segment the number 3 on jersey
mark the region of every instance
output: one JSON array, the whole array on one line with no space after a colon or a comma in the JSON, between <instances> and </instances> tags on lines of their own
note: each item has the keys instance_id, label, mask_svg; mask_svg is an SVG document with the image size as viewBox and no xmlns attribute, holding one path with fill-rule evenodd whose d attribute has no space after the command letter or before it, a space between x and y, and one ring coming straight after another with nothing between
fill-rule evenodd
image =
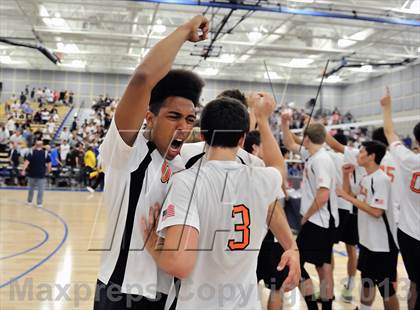
<instances>
[{"instance_id":1,"label":"number 3 on jersey","mask_svg":"<svg viewBox=\"0 0 420 310\"><path fill-rule=\"evenodd\" d=\"M232 218L240 216L242 220L242 224L235 224L235 232L239 232L242 234L242 238L239 242L233 239L229 239L228 244L228 248L231 250L243 250L249 245L250 241L250 228L249 230L250 222L250 216L249 209L245 205L241 204L242 205L237 205L233 207L232 212Z\"/></svg>"}]
</instances>

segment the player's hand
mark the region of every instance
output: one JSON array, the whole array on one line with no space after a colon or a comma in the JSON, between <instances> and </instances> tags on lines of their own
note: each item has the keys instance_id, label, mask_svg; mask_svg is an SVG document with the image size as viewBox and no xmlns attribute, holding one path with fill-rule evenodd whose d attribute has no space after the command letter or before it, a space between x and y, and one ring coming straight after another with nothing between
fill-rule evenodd
<instances>
[{"instance_id":1,"label":"player's hand","mask_svg":"<svg viewBox=\"0 0 420 310\"><path fill-rule=\"evenodd\" d=\"M285 292L291 291L292 290L299 285L300 280L301 276L300 264L299 251L296 249L289 249L284 252L282 256L279 264L277 268L278 272L282 270L287 266L289 270L287 277L283 283L282 288Z\"/></svg>"},{"instance_id":2,"label":"player's hand","mask_svg":"<svg viewBox=\"0 0 420 310\"><path fill-rule=\"evenodd\" d=\"M389 87L386 87L386 93L384 97L382 99L381 97L380 103L383 108L385 108L390 107L392 102L390 92Z\"/></svg>"},{"instance_id":3,"label":"player's hand","mask_svg":"<svg viewBox=\"0 0 420 310\"><path fill-rule=\"evenodd\" d=\"M187 40L191 42L199 42L204 40L207 39L209 30L209 23L206 17L205 17L201 15L197 15L189 21L182 26L186 28L189 30L189 34Z\"/></svg>"},{"instance_id":4,"label":"player's hand","mask_svg":"<svg viewBox=\"0 0 420 310\"><path fill-rule=\"evenodd\" d=\"M156 229L158 221L160 210L160 206L157 202L155 205L149 208L149 213L147 219L146 217L142 217L141 222L141 226L143 233L143 237L145 248L150 252L154 250L156 246L158 240L158 236L156 232Z\"/></svg>"},{"instance_id":5,"label":"player's hand","mask_svg":"<svg viewBox=\"0 0 420 310\"><path fill-rule=\"evenodd\" d=\"M303 217L302 215L301 221L301 225L303 225L307 222L308 218L305 214Z\"/></svg>"},{"instance_id":6,"label":"player's hand","mask_svg":"<svg viewBox=\"0 0 420 310\"><path fill-rule=\"evenodd\" d=\"M287 111L283 111L281 114L281 123L284 124L289 123L291 118L289 111L285 110Z\"/></svg>"},{"instance_id":7,"label":"player's hand","mask_svg":"<svg viewBox=\"0 0 420 310\"><path fill-rule=\"evenodd\" d=\"M344 190L342 187L338 187L337 186L336 191L337 196L342 198L345 199L348 197L348 193L345 191Z\"/></svg>"},{"instance_id":8,"label":"player's hand","mask_svg":"<svg viewBox=\"0 0 420 310\"><path fill-rule=\"evenodd\" d=\"M343 175L349 176L348 175L352 174L355 169L355 166L351 164L344 164L342 167L342 169Z\"/></svg>"},{"instance_id":9,"label":"player's hand","mask_svg":"<svg viewBox=\"0 0 420 310\"><path fill-rule=\"evenodd\" d=\"M263 92L259 92L258 95L260 97L258 102L255 105L254 109L254 113L258 121L259 120L267 120L271 115L274 112L276 103L275 102L274 98L271 94Z\"/></svg>"},{"instance_id":10,"label":"player's hand","mask_svg":"<svg viewBox=\"0 0 420 310\"><path fill-rule=\"evenodd\" d=\"M254 109L257 103L258 104L260 102L261 98L257 92L250 92L246 98L249 109Z\"/></svg>"}]
</instances>

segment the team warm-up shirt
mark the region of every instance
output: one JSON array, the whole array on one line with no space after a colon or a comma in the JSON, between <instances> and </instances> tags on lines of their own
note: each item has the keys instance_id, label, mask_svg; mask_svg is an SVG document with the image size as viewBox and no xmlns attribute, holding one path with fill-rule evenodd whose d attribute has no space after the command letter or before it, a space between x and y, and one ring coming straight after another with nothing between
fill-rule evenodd
<instances>
[{"instance_id":1,"label":"team warm-up shirt","mask_svg":"<svg viewBox=\"0 0 420 310\"><path fill-rule=\"evenodd\" d=\"M182 159L184 160L184 163L188 168L189 164L187 163L193 163L193 166L198 165L203 164L207 161L207 146L204 141L200 142L192 143L187 143L183 144L180 154ZM237 154L237 162L250 166L255 167L264 167L265 165L261 159L254 155L247 152L240 147ZM194 159L197 155L197 157L194 161Z\"/></svg>"},{"instance_id":2,"label":"team warm-up shirt","mask_svg":"<svg viewBox=\"0 0 420 310\"><path fill-rule=\"evenodd\" d=\"M397 223L398 222L399 214L400 199L402 188L402 181L400 175L400 169L398 164L393 157L389 151L387 151L381 162L380 168L384 171L389 178L391 182L391 186L393 206L394 217ZM353 192L357 191L357 185L361 178L367 174L366 170L362 167L357 164L357 158L359 154L359 150L351 147L345 147L344 155L344 159L345 163L350 163L355 166L355 172L352 178L352 190Z\"/></svg>"},{"instance_id":3,"label":"team warm-up shirt","mask_svg":"<svg viewBox=\"0 0 420 310\"><path fill-rule=\"evenodd\" d=\"M172 185L162 209L158 230L159 234L164 237L168 227L175 225L190 225L199 231L199 238L196 264L193 271L187 278L182 280L176 308L185 310L208 309L261 309L258 294L258 287L256 275L257 259L260 247L268 229L266 222L269 205L283 196L281 189L282 179L280 173L274 168L251 167L232 161L210 161L174 175Z\"/></svg>"},{"instance_id":4,"label":"team warm-up shirt","mask_svg":"<svg viewBox=\"0 0 420 310\"><path fill-rule=\"evenodd\" d=\"M333 151L329 151L328 153L331 157L334 163L334 167L335 167L337 186L342 186L343 184L343 178L342 167L344 164L344 155ZM351 203L340 197L337 197L338 208L340 209L349 211L351 214L353 211L353 207Z\"/></svg>"},{"instance_id":5,"label":"team warm-up shirt","mask_svg":"<svg viewBox=\"0 0 420 310\"><path fill-rule=\"evenodd\" d=\"M389 224L390 236L388 233L384 217L382 216L378 218L370 215L366 211L359 210L358 215L358 224L359 240L360 244L372 251L379 252L390 252L389 242L392 241L388 238L395 238L395 232L396 228L393 211L391 189L391 183L387 175L380 169L371 174L365 175L359 183L359 188L356 193L358 199L367 203L371 207L381 209L385 211L384 213Z\"/></svg>"},{"instance_id":6,"label":"team warm-up shirt","mask_svg":"<svg viewBox=\"0 0 420 310\"><path fill-rule=\"evenodd\" d=\"M400 172L403 188L400 194L401 198L401 202L399 223L399 227L403 232L420 241L420 154L416 154L409 150L399 141L391 144L390 147L390 151L394 158L398 163L401 169Z\"/></svg>"},{"instance_id":7,"label":"team warm-up shirt","mask_svg":"<svg viewBox=\"0 0 420 310\"><path fill-rule=\"evenodd\" d=\"M131 148L122 139L113 120L100 149L100 153L105 174L104 203L108 212L108 221L105 242L102 252L102 261L98 279L106 284L110 281L114 283L122 280L121 292L155 298L156 291L168 293L172 278L158 269L152 257L143 249L144 245L143 236L138 223L142 216L148 216L149 208L157 202L162 203L167 193L172 172L183 168L182 160L178 157L168 163L144 136L142 132L138 133L135 143ZM137 189L140 193L137 204L133 203L134 209L129 210L129 201L135 197L133 189ZM123 234L125 242L130 242L129 251L122 251L122 244ZM129 233L131 229L131 239Z\"/></svg>"},{"instance_id":8,"label":"team warm-up shirt","mask_svg":"<svg viewBox=\"0 0 420 310\"><path fill-rule=\"evenodd\" d=\"M302 157L305 161L305 166L303 174L303 182L301 204L300 211L301 215L305 215L307 211L312 205L316 196L318 189L323 188L329 189L329 200L330 210L328 210L328 205L326 205L314 213L308 220L314 224L324 228L329 228L330 215L330 211L334 218L336 228L339 224L337 196L335 192L337 180L336 179L336 170L333 161L328 153L324 148L320 148L315 154L310 155L308 151L302 147L301 154Z\"/></svg>"}]
</instances>

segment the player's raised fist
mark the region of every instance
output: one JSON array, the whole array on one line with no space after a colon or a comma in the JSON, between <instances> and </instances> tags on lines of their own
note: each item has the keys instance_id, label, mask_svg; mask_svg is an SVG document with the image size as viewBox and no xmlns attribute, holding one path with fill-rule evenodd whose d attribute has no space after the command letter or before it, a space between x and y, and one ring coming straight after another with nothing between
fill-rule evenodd
<instances>
[{"instance_id":1,"label":"player's raised fist","mask_svg":"<svg viewBox=\"0 0 420 310\"><path fill-rule=\"evenodd\" d=\"M381 98L380 102L382 107L387 107L391 106L391 97L389 87L386 87L386 93L384 97L382 98Z\"/></svg>"},{"instance_id":2,"label":"player's raised fist","mask_svg":"<svg viewBox=\"0 0 420 310\"><path fill-rule=\"evenodd\" d=\"M281 121L282 123L286 123L290 121L291 117L289 111L285 110L287 111L283 111L281 114Z\"/></svg>"},{"instance_id":3,"label":"player's raised fist","mask_svg":"<svg viewBox=\"0 0 420 310\"><path fill-rule=\"evenodd\" d=\"M355 166L351 164L346 164L342 166L342 168L343 174L347 175L352 174L355 169Z\"/></svg>"},{"instance_id":4,"label":"player's raised fist","mask_svg":"<svg viewBox=\"0 0 420 310\"><path fill-rule=\"evenodd\" d=\"M258 102L255 104L254 111L255 115L257 119L268 119L268 117L272 114L275 109L275 102L274 97L270 94L263 92L259 92L258 94L260 98Z\"/></svg>"},{"instance_id":5,"label":"player's raised fist","mask_svg":"<svg viewBox=\"0 0 420 310\"><path fill-rule=\"evenodd\" d=\"M198 42L207 39L209 28L209 23L206 17L205 17L201 15L197 15L189 21L182 26L186 28L189 30L188 41L193 42Z\"/></svg>"}]
</instances>

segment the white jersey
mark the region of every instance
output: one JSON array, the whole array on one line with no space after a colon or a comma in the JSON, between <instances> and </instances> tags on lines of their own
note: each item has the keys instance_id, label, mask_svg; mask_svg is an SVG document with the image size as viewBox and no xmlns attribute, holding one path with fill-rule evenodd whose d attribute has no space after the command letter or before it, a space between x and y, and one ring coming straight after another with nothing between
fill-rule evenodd
<instances>
[{"instance_id":1,"label":"white jersey","mask_svg":"<svg viewBox=\"0 0 420 310\"><path fill-rule=\"evenodd\" d=\"M167 193L172 172L183 168L182 161L179 156L170 162L165 161L160 154L145 138L141 132L138 133L135 143L131 148L122 139L113 120L99 151L101 157L105 175L104 202L108 212L108 219L106 235L102 253L102 260L98 278L102 282L106 284L110 281L114 282L116 265L121 252L121 246L125 228L131 226L131 240L128 236L125 240L130 240L130 244L125 269L118 273L118 277L123 277L121 292L125 293L141 295L151 298L156 298L156 291L168 294L173 278L158 269L153 259L147 251L143 250L144 246L143 236L138 226L139 221L142 216L147 216L150 207L157 202L162 203ZM131 212L132 216L128 216L130 196L134 197L130 190L131 184L140 190L137 204ZM145 160L151 157L151 161Z\"/></svg>"},{"instance_id":2,"label":"white jersey","mask_svg":"<svg viewBox=\"0 0 420 310\"><path fill-rule=\"evenodd\" d=\"M386 174L389 178L391 182L391 186L393 206L394 218L397 223L399 216L400 194L402 190L402 186L400 174L400 169L398 164L388 150L385 155L381 161L380 167ZM357 179L361 180L360 179L367 174L366 170L362 167L357 164L357 158L359 154L359 149L355 149L350 147L345 147L345 151L344 154L345 158L345 162L353 164L356 168L355 173L352 178L357 181L353 182L353 186L358 182ZM354 193L356 189L352 186L352 190Z\"/></svg>"},{"instance_id":3,"label":"white jersey","mask_svg":"<svg viewBox=\"0 0 420 310\"><path fill-rule=\"evenodd\" d=\"M399 225L398 227L405 233L419 241L420 241L420 154L416 154L409 150L399 141L390 145L390 151L400 168L400 174L403 188L399 196L401 196Z\"/></svg>"},{"instance_id":4,"label":"white jersey","mask_svg":"<svg viewBox=\"0 0 420 310\"><path fill-rule=\"evenodd\" d=\"M189 225L200 231L196 264L192 272L187 278L182 280L176 309L188 310L205 309L261 309L258 293L258 287L256 275L257 259L260 247L268 229L266 222L269 204L283 197L281 188L282 182L280 173L274 168L251 167L232 161L215 161L211 160L202 165L174 174L173 183L163 206L157 232L164 237L167 228L176 225Z\"/></svg>"},{"instance_id":5,"label":"white jersey","mask_svg":"<svg viewBox=\"0 0 420 310\"><path fill-rule=\"evenodd\" d=\"M200 142L192 143L187 143L183 144L180 154L181 158L184 160L184 164L188 168L195 165L204 164L207 160L207 146L204 141ZM250 166L255 167L265 167L263 160L254 155L247 152L240 147L237 154L237 162Z\"/></svg>"},{"instance_id":6,"label":"white jersey","mask_svg":"<svg viewBox=\"0 0 420 310\"><path fill-rule=\"evenodd\" d=\"M331 157L334 163L336 175L336 181L337 181L336 185L342 187L343 183L343 178L342 167L344 164L344 155L340 153L329 151L328 153ZM337 197L338 209L346 210L350 212L351 213L353 213L353 205L349 202L347 200L340 198L342 197Z\"/></svg>"},{"instance_id":7,"label":"white jersey","mask_svg":"<svg viewBox=\"0 0 420 310\"><path fill-rule=\"evenodd\" d=\"M308 219L312 223L324 228L329 228L330 212L335 220L335 226L338 227L339 223L337 196L335 192L337 180L336 179L336 170L333 161L327 151L323 148L320 149L315 153L311 157L306 149L302 148L301 155L305 160L305 166L303 174L303 180L302 195L300 213L304 216L313 203L317 192L321 187L329 189L329 203L330 211L328 210L328 205L321 208Z\"/></svg>"},{"instance_id":8,"label":"white jersey","mask_svg":"<svg viewBox=\"0 0 420 310\"><path fill-rule=\"evenodd\" d=\"M385 173L380 169L371 174L363 177L359 184L359 190L356 192L358 200L364 201L372 207L384 210L384 216L377 218L359 209L358 216L358 224L359 240L360 244L372 251L379 252L390 252L389 242L393 242L389 238L395 238L396 228L393 211L392 212L391 186L391 182ZM390 232L393 236L389 236L385 220L385 216L389 225Z\"/></svg>"}]
</instances>

